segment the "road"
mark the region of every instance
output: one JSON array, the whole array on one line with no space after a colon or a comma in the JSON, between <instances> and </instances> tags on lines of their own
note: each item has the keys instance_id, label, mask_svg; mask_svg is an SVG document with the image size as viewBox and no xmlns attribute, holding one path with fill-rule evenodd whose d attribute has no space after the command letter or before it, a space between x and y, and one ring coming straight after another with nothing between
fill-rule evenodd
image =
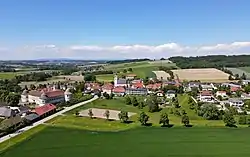
<instances>
[{"instance_id":1,"label":"road","mask_svg":"<svg viewBox=\"0 0 250 157\"><path fill-rule=\"evenodd\" d=\"M0 143L1 143L9 139L18 135L35 127L46 122L47 121L48 121L58 116L75 108L79 107L95 100L98 99L98 96L93 96L95 97L91 99L77 104L73 105L69 107L67 107L61 111L58 112L41 120L38 121L29 126L27 126L16 131L15 133L9 134L5 136L0 138Z\"/></svg>"}]
</instances>

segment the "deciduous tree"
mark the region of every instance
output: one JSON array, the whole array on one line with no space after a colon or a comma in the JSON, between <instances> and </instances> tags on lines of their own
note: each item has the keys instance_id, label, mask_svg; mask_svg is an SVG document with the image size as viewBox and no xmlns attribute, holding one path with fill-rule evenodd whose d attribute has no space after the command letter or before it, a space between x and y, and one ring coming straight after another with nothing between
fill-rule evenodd
<instances>
[{"instance_id":1,"label":"deciduous tree","mask_svg":"<svg viewBox=\"0 0 250 157\"><path fill-rule=\"evenodd\" d=\"M124 111L121 111L118 115L119 118L122 123L127 123L129 118L128 116L128 112Z\"/></svg>"},{"instance_id":2,"label":"deciduous tree","mask_svg":"<svg viewBox=\"0 0 250 157\"><path fill-rule=\"evenodd\" d=\"M183 115L182 119L182 123L186 126L190 125L189 124L189 118L186 114L184 115Z\"/></svg>"},{"instance_id":3,"label":"deciduous tree","mask_svg":"<svg viewBox=\"0 0 250 157\"><path fill-rule=\"evenodd\" d=\"M146 113L142 112L141 111L139 118L138 116L138 121L142 124L140 125L145 125L143 126L147 125L147 123L149 119L149 117Z\"/></svg>"},{"instance_id":4,"label":"deciduous tree","mask_svg":"<svg viewBox=\"0 0 250 157\"><path fill-rule=\"evenodd\" d=\"M166 113L162 113L160 116L159 124L162 124L162 126L166 126L169 125L169 121L168 114Z\"/></svg>"}]
</instances>

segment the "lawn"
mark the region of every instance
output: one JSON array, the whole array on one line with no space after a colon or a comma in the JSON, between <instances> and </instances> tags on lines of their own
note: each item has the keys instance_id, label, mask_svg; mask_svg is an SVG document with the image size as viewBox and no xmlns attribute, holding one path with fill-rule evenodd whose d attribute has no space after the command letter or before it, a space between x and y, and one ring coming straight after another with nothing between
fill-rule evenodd
<instances>
[{"instance_id":1,"label":"lawn","mask_svg":"<svg viewBox=\"0 0 250 157\"><path fill-rule=\"evenodd\" d=\"M0 72L0 79L10 79L15 78L16 75L19 75L23 73L13 72Z\"/></svg>"},{"instance_id":2,"label":"lawn","mask_svg":"<svg viewBox=\"0 0 250 157\"><path fill-rule=\"evenodd\" d=\"M234 74L239 74L239 76L242 76L243 73L245 73L248 79L249 77L250 79L250 67L241 67L237 68L226 68L231 71L232 71L233 74L236 75Z\"/></svg>"},{"instance_id":3,"label":"lawn","mask_svg":"<svg viewBox=\"0 0 250 157\"><path fill-rule=\"evenodd\" d=\"M156 127L146 128L142 127L125 131L117 132L96 132L77 129L73 129L57 127L47 127L47 128L32 136L20 143L8 149L0 155L2 157L66 157L75 156L98 157L102 156L107 157L142 157L164 157L168 156L175 157L199 157L203 156L220 157L246 157L250 156L250 136L248 136L250 129L246 128L235 129L233 128L185 128L181 127L171 128L154 128Z\"/></svg>"},{"instance_id":4,"label":"lawn","mask_svg":"<svg viewBox=\"0 0 250 157\"><path fill-rule=\"evenodd\" d=\"M114 81L114 74L104 74L102 75L96 75L96 79L101 82L109 82Z\"/></svg>"},{"instance_id":5,"label":"lawn","mask_svg":"<svg viewBox=\"0 0 250 157\"><path fill-rule=\"evenodd\" d=\"M240 67L238 68L248 73L250 73L250 67Z\"/></svg>"}]
</instances>

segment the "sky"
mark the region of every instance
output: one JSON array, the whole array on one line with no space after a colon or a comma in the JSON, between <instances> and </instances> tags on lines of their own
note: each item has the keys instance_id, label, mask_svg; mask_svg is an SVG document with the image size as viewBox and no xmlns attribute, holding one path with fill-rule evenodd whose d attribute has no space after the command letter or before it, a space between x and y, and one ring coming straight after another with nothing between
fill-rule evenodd
<instances>
[{"instance_id":1,"label":"sky","mask_svg":"<svg viewBox=\"0 0 250 157\"><path fill-rule=\"evenodd\" d=\"M54 58L93 59L114 59L137 58L156 58L175 56L194 56L224 54L228 55L237 54L250 54L250 0L0 0L0 59L6 60Z\"/></svg>"}]
</instances>

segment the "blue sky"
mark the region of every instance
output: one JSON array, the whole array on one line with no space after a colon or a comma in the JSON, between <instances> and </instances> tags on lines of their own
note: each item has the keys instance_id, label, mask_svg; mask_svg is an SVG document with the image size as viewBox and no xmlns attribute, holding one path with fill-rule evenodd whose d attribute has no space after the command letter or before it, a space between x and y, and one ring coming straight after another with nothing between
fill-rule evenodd
<instances>
[{"instance_id":1,"label":"blue sky","mask_svg":"<svg viewBox=\"0 0 250 157\"><path fill-rule=\"evenodd\" d=\"M149 57L154 58L161 57L168 57L174 55L203 55L208 53L215 54L231 54L248 53L250 49L250 8L250 1L246 0L163 0L21 0L0 0L0 53L9 55L1 55L0 59L23 59L60 57L97 59L102 58L136 58Z\"/></svg>"}]
</instances>

